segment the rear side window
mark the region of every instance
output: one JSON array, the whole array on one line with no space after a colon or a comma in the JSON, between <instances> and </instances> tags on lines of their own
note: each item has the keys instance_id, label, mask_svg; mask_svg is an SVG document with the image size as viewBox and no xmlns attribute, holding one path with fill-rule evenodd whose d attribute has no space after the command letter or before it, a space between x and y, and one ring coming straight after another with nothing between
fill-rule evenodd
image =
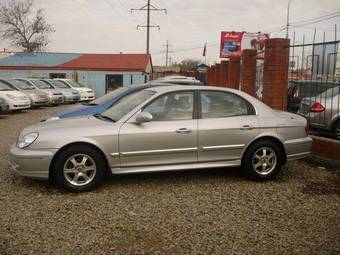
<instances>
[{"instance_id":1,"label":"rear side window","mask_svg":"<svg viewBox=\"0 0 340 255\"><path fill-rule=\"evenodd\" d=\"M253 106L246 100L239 96L235 94L227 92L213 91L200 91L201 97L201 118L205 119L212 118L221 118L234 116L251 115L255 115L255 110Z\"/></svg>"}]
</instances>

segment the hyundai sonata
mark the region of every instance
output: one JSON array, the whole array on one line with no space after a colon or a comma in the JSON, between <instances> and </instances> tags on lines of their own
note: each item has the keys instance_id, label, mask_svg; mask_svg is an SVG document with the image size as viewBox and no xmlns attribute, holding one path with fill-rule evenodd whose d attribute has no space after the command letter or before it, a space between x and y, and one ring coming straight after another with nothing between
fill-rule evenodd
<instances>
[{"instance_id":1,"label":"hyundai sonata","mask_svg":"<svg viewBox=\"0 0 340 255\"><path fill-rule=\"evenodd\" d=\"M14 171L24 176L53 180L62 187L70 191L88 191L97 186L107 173L120 174L143 172L193 169L204 168L233 167L240 166L250 177L261 180L270 179L278 173L286 161L306 157L310 152L312 140L306 133L306 121L303 117L293 114L274 110L247 94L240 91L215 87L189 86L166 86L148 88L126 96L111 108L101 114L44 122L25 128L18 137L18 141L9 149Z\"/></svg>"}]
</instances>

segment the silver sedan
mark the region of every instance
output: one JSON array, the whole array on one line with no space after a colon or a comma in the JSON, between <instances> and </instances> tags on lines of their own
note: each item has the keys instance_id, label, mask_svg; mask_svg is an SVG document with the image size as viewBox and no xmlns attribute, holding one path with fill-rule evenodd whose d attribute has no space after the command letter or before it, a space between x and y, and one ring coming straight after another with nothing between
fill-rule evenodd
<instances>
[{"instance_id":1,"label":"silver sedan","mask_svg":"<svg viewBox=\"0 0 340 255\"><path fill-rule=\"evenodd\" d=\"M290 113L273 110L258 100L240 91L214 87L190 86L164 86L145 89L124 97L113 107L101 114L44 122L25 128L19 136L17 143L10 148L10 155L14 171L23 176L54 180L60 186L70 191L78 192L91 190L101 182L107 173L119 174L160 171L234 167L239 166L253 179L264 180L273 178L287 161L306 157L310 152L312 141L306 134L306 121L303 117Z\"/></svg>"}]
</instances>

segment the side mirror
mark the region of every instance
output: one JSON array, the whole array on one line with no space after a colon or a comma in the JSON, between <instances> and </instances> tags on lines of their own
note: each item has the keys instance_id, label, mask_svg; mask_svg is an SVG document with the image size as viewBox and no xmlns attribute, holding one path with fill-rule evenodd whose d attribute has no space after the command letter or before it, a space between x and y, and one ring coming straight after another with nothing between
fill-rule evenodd
<instances>
[{"instance_id":1,"label":"side mirror","mask_svg":"<svg viewBox=\"0 0 340 255\"><path fill-rule=\"evenodd\" d=\"M151 114L148 112L140 112L136 117L136 121L137 123L141 123L150 122L153 118L152 114Z\"/></svg>"}]
</instances>

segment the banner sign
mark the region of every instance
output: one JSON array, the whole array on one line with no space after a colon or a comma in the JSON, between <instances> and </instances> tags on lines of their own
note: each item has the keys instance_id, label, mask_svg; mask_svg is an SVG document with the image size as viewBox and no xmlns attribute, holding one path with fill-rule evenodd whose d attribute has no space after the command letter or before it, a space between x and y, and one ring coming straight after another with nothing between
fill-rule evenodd
<instances>
[{"instance_id":1,"label":"banner sign","mask_svg":"<svg viewBox=\"0 0 340 255\"><path fill-rule=\"evenodd\" d=\"M223 31L221 33L220 56L220 58L225 58L240 57L243 49L257 49L258 53L258 58L263 58L264 44L265 40L269 39L269 35L264 33L259 33L237 32L234 31L230 32Z\"/></svg>"}]
</instances>

